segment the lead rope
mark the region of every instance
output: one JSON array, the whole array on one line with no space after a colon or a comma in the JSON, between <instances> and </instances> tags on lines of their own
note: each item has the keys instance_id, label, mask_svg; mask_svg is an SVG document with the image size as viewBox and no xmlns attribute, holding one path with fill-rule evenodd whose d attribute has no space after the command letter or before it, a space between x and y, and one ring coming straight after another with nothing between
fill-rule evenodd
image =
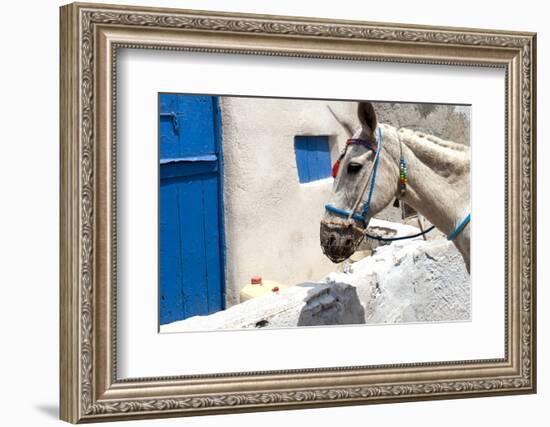
<instances>
[{"instance_id":1,"label":"lead rope","mask_svg":"<svg viewBox=\"0 0 550 427\"><path fill-rule=\"evenodd\" d=\"M432 226L422 232L413 235L401 236L402 237L387 238L371 235L366 232L366 230L364 234L367 238L380 241L396 241L408 239L412 239L426 234L431 231L435 228L435 225L432 225Z\"/></svg>"}]
</instances>

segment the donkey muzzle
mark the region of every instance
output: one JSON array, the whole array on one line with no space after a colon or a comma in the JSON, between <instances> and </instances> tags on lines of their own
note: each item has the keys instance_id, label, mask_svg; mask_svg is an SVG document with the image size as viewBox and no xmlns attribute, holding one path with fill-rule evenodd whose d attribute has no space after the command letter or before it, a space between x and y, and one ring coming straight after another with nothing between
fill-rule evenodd
<instances>
[{"instance_id":1,"label":"donkey muzzle","mask_svg":"<svg viewBox=\"0 0 550 427\"><path fill-rule=\"evenodd\" d=\"M320 227L320 241L323 252L332 262L337 263L344 261L348 258L355 252L363 237L363 235L360 230L351 223L336 223L338 224L327 223L322 221Z\"/></svg>"}]
</instances>

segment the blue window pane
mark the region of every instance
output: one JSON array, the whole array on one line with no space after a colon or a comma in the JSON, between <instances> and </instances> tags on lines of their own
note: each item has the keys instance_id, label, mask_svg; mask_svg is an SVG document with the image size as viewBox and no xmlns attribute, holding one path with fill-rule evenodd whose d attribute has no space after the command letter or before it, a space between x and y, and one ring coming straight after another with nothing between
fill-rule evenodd
<instances>
[{"instance_id":1,"label":"blue window pane","mask_svg":"<svg viewBox=\"0 0 550 427\"><path fill-rule=\"evenodd\" d=\"M329 177L331 173L331 164L329 144L329 136L295 136L295 150L299 181L301 183L305 183Z\"/></svg>"}]
</instances>

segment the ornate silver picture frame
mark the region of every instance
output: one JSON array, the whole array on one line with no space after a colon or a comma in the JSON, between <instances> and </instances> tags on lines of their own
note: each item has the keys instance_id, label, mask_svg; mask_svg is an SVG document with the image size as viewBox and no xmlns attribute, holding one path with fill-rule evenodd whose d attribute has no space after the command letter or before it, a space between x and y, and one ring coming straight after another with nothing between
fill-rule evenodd
<instances>
[{"instance_id":1,"label":"ornate silver picture frame","mask_svg":"<svg viewBox=\"0 0 550 427\"><path fill-rule=\"evenodd\" d=\"M536 34L530 33L284 17L76 3L61 7L60 118L61 153L60 250L60 418L71 423L314 407L530 393L536 390ZM279 370L153 377L119 378L116 346L122 341L117 326L117 214L117 72L117 53L122 49L146 49L219 54L288 57L333 60L500 68L506 73L502 95L505 101L505 140L500 144L505 157L504 248L495 249L504 257L503 358L350 366L316 367Z\"/></svg>"}]
</instances>

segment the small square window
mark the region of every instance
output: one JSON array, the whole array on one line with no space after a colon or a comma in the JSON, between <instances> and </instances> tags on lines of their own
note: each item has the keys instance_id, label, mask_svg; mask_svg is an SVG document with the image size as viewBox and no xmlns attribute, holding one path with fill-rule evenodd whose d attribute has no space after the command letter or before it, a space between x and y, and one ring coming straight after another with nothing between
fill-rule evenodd
<instances>
[{"instance_id":1,"label":"small square window","mask_svg":"<svg viewBox=\"0 0 550 427\"><path fill-rule=\"evenodd\" d=\"M300 183L305 183L329 177L331 174L331 162L329 140L329 136L295 136L295 151L299 180Z\"/></svg>"}]
</instances>

